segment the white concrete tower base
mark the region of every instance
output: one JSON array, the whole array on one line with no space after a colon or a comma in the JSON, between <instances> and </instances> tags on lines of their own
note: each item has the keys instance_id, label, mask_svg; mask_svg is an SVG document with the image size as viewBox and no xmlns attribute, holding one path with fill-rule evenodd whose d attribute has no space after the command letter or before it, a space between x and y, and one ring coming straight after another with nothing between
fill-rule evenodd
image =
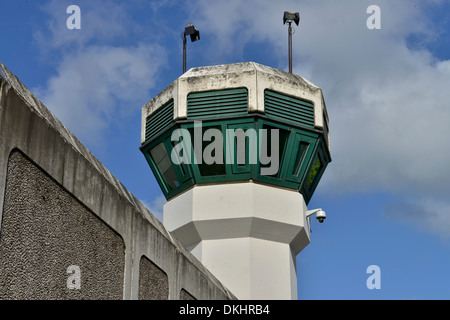
<instances>
[{"instance_id":1,"label":"white concrete tower base","mask_svg":"<svg viewBox=\"0 0 450 320\"><path fill-rule=\"evenodd\" d=\"M239 299L297 299L297 281L295 257L310 241L309 223L306 213L307 209L302 195L295 191L249 182L214 185L204 185L196 186L170 200L164 207L164 226L187 248Z\"/></svg>"},{"instance_id":2,"label":"white concrete tower base","mask_svg":"<svg viewBox=\"0 0 450 320\"><path fill-rule=\"evenodd\" d=\"M288 244L249 237L215 240L205 240L200 242L191 252L239 299L297 299L297 284L295 258L292 254Z\"/></svg>"}]
</instances>

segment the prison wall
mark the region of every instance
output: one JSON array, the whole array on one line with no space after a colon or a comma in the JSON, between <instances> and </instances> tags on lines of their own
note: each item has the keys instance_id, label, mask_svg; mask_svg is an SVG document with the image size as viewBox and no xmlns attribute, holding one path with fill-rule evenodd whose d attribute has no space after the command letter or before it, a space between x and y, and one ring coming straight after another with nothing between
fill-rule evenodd
<instances>
[{"instance_id":1,"label":"prison wall","mask_svg":"<svg viewBox=\"0 0 450 320\"><path fill-rule=\"evenodd\" d=\"M159 299L234 299L233 295L165 229L162 225L104 166L4 65L0 63L0 299Z\"/></svg>"}]
</instances>

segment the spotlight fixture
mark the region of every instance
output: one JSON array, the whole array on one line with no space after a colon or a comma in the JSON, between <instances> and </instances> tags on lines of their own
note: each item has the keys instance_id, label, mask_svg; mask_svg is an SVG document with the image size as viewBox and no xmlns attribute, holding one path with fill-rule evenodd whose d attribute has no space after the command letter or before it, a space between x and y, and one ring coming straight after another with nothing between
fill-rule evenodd
<instances>
[{"instance_id":1,"label":"spotlight fixture","mask_svg":"<svg viewBox=\"0 0 450 320\"><path fill-rule=\"evenodd\" d=\"M300 19L300 16L298 12L291 12L285 11L283 17L283 24L286 24L286 22L295 22L295 23L298 27Z\"/></svg>"},{"instance_id":2,"label":"spotlight fixture","mask_svg":"<svg viewBox=\"0 0 450 320\"><path fill-rule=\"evenodd\" d=\"M289 61L289 72L292 73L292 35L295 31L292 27L292 22L294 22L298 27L300 20L300 16L298 12L293 12L285 11L283 17L283 24L289 23L288 24L288 41Z\"/></svg>"},{"instance_id":3,"label":"spotlight fixture","mask_svg":"<svg viewBox=\"0 0 450 320\"><path fill-rule=\"evenodd\" d=\"M184 31L181 36L182 36L183 40L183 73L187 72L186 71L186 42L187 44L186 37L190 35L191 41L192 42L196 42L194 41L200 40L200 35L199 31L192 23L188 23Z\"/></svg>"}]
</instances>

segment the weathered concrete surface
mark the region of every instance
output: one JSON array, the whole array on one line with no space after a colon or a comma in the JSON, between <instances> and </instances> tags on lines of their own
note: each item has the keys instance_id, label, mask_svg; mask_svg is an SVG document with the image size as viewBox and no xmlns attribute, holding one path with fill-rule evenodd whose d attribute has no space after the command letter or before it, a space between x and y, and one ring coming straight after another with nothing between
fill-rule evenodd
<instances>
[{"instance_id":1,"label":"weathered concrete surface","mask_svg":"<svg viewBox=\"0 0 450 320\"><path fill-rule=\"evenodd\" d=\"M167 300L169 297L169 289L168 278L166 274L147 258L142 255L140 263L139 286L139 300Z\"/></svg>"},{"instance_id":2,"label":"weathered concrete surface","mask_svg":"<svg viewBox=\"0 0 450 320\"><path fill-rule=\"evenodd\" d=\"M7 260L0 257L0 298L26 298L43 299L50 298L78 298L67 294L67 264L74 260L71 255L63 250L66 233L76 234L81 243L89 243L89 236L105 239L106 243L89 245L85 257L82 247L76 254L83 258L72 263L79 266L81 271L81 287L77 297L115 299L138 299L141 259L147 259L167 276L168 299L180 299L180 292L185 299L186 292L196 299L234 299L233 295L202 265L172 237L163 226L87 149L4 65L0 64L0 245L4 247L4 241L21 242L19 237L36 239L41 247L31 243L19 251L0 247L2 254ZM107 281L112 274L116 277L122 277L120 294L109 295L96 294L94 290L89 291L88 281L98 282ZM105 259L110 263L110 271L96 270L97 264L91 264L89 273L83 272L88 257L99 257L98 265ZM21 170L27 170L43 181L42 190L37 190L37 185L27 179ZM97 252L103 244L117 247L113 252ZM48 272L31 272L45 261ZM74 221L93 224L85 229L78 226L71 228ZM147 279L152 279L152 273L146 264L143 273ZM19 262L31 270L17 270L13 266ZM37 222L34 209L44 216ZM117 286L117 280L110 280L110 288ZM17 215L24 215L29 221L19 220ZM12 187L5 199L7 185ZM78 231L84 230L85 234L79 236ZM162 291L166 290L164 285L159 284ZM64 208L63 203L73 203ZM20 233L13 231L24 227ZM44 279L45 274L49 275L49 279ZM20 287L26 282L27 288ZM45 286L42 290L43 283L51 283ZM46 252L43 257L38 252ZM76 247L68 244L69 249ZM149 298L158 296L149 294ZM62 204L58 209L53 207ZM7 220L10 228L8 232Z\"/></svg>"},{"instance_id":3,"label":"weathered concrete surface","mask_svg":"<svg viewBox=\"0 0 450 320\"><path fill-rule=\"evenodd\" d=\"M0 299L107 299L121 299L123 294L123 284L125 265L125 247L122 238L87 209L17 150L12 152L9 161L0 243ZM66 286L72 266L78 266L80 270L80 290L72 290Z\"/></svg>"}]
</instances>

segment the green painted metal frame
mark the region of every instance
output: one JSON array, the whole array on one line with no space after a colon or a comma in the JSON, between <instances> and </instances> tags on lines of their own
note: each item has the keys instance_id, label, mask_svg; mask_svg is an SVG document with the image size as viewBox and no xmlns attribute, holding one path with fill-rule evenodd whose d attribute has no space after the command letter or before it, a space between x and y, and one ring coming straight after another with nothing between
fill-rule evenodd
<instances>
[{"instance_id":1,"label":"green painted metal frame","mask_svg":"<svg viewBox=\"0 0 450 320\"><path fill-rule=\"evenodd\" d=\"M224 163L225 167L225 174L213 176L202 176L199 167L191 162L190 166L196 183L210 183L226 181L249 180L251 177L251 171L240 170L236 170L237 164ZM226 160L226 153L228 149L226 146L226 129L230 129L234 127L238 127L243 129L248 128L254 128L253 116L239 119L229 119L218 121L203 121L202 124L203 129L220 126L222 132L223 146L223 153ZM193 122L189 123L184 123L179 126L182 128L192 130L194 126ZM192 149L190 154L194 155L194 149ZM248 154L248 143L246 146L247 150L246 154Z\"/></svg>"},{"instance_id":2,"label":"green painted metal frame","mask_svg":"<svg viewBox=\"0 0 450 320\"><path fill-rule=\"evenodd\" d=\"M152 140L152 139L158 136L162 133L167 129L173 125L173 115L174 101L175 100L171 99L164 105L154 112L154 113L147 117L146 122L145 141Z\"/></svg>"},{"instance_id":3,"label":"green painted metal frame","mask_svg":"<svg viewBox=\"0 0 450 320\"><path fill-rule=\"evenodd\" d=\"M318 149L316 153L315 157L310 160L310 164L306 172L309 176L314 161L316 156L321 160L322 166L315 176L313 181L310 187L307 187L307 183L303 183L300 190L304 197L307 204L309 202L326 168L331 161L331 159L325 139L322 136L318 143ZM305 178L308 176L306 174Z\"/></svg>"},{"instance_id":4,"label":"green painted metal frame","mask_svg":"<svg viewBox=\"0 0 450 320\"><path fill-rule=\"evenodd\" d=\"M211 91L195 92L188 94L187 99L187 120L207 120L223 118L246 116L248 111L248 89L242 86L241 88L237 88Z\"/></svg>"},{"instance_id":5,"label":"green painted metal frame","mask_svg":"<svg viewBox=\"0 0 450 320\"><path fill-rule=\"evenodd\" d=\"M231 181L253 180L259 182L297 190L304 195L306 204L310 200L328 164L331 160L324 132L317 130L312 126L296 120L296 114L290 120L286 115L278 116L270 113L265 115L254 113L247 113L247 105L242 105L233 112L220 114L220 103L214 102L210 107L211 114L207 113L205 118L194 116L187 120L168 123L161 127L161 134L157 136L150 136L141 147L142 151L152 170L166 198L169 199L196 184L217 183ZM246 163L242 165L237 164L237 153L234 149L234 163L224 163L225 172L222 174L205 176L201 174L202 168L191 159L191 164L185 164L177 165L172 163L179 185L175 188L171 188L164 178L150 154L150 150L162 142L166 151L170 156L173 146L171 139L172 132L179 127L193 133L196 120L202 120L202 130L213 127L217 128L222 132L224 159L228 148L224 145L227 140L226 129L241 129L245 130L252 129L258 130L266 128L278 129L288 135L283 146L279 146L283 151L279 160L279 166L277 174L272 176L261 175L259 136L257 150L258 160L256 164L249 164L249 144L246 142ZM222 90L218 92L206 92L191 94L191 98L201 99L213 96L220 97L226 91L229 96L245 94L243 90L241 88ZM316 157L320 159L322 166L308 189L306 181L311 171ZM283 99L290 99L292 103L298 103L298 99L283 95ZM283 94L270 91L264 94L278 97ZM154 113L159 118L163 113L167 115L168 111ZM304 147L303 153L299 154L302 143ZM174 101L170 101L163 108L169 106ZM192 147L191 154L195 154ZM245 106L245 113L242 111Z\"/></svg>"},{"instance_id":6,"label":"green painted metal frame","mask_svg":"<svg viewBox=\"0 0 450 320\"><path fill-rule=\"evenodd\" d=\"M286 123L290 123L296 126L304 127L310 129L314 129L315 122L314 115L314 105L310 102L296 98L270 90L264 90L264 107L265 115L269 118Z\"/></svg>"},{"instance_id":7,"label":"green painted metal frame","mask_svg":"<svg viewBox=\"0 0 450 320\"><path fill-rule=\"evenodd\" d=\"M306 170L309 164L309 160L316 150L317 140L320 137L318 133L313 132L279 123L272 120L258 120L258 129L263 129L264 125L268 126L275 129L285 130L289 132L289 136L284 147L284 151L279 164L278 173L276 177L263 175L259 174L261 169L260 162L255 167L254 178L255 180L278 185L299 190L304 178ZM297 175L292 174L296 166L296 163L292 161L297 155L298 148L301 141L306 142L308 146L306 153L301 160L300 169Z\"/></svg>"},{"instance_id":8,"label":"green painted metal frame","mask_svg":"<svg viewBox=\"0 0 450 320\"><path fill-rule=\"evenodd\" d=\"M145 157L151 169L154 174L157 181L166 198L169 199L193 185L195 183L192 172L190 166L184 164L178 165L174 165L172 162L172 167L174 168L176 177L180 183L178 187L174 188L170 188L169 184L165 180L162 174L150 154L150 150L152 149L161 143L163 143L166 151L170 156L172 149L171 135L176 126L174 125L171 130L166 131L166 133L160 136L140 148Z\"/></svg>"}]
</instances>

